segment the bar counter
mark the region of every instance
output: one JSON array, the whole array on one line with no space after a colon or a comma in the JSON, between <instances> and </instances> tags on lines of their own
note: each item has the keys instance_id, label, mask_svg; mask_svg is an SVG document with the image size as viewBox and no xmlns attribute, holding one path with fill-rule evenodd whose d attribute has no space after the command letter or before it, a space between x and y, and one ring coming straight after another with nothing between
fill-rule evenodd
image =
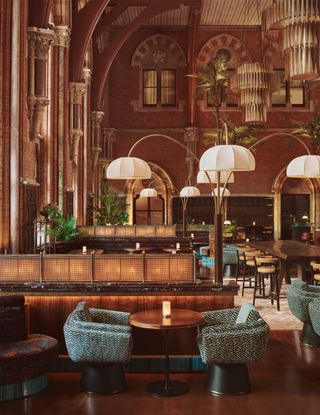
<instances>
[{"instance_id":1,"label":"bar counter","mask_svg":"<svg viewBox=\"0 0 320 415\"><path fill-rule=\"evenodd\" d=\"M29 311L29 319L30 333L39 333L46 334L58 339L60 354L66 354L63 331L63 326L70 312L75 308L79 301L87 301L90 307L126 311L132 313L141 311L161 308L163 301L170 301L172 308L185 309L197 311L204 311L230 308L234 308L234 296L238 294L239 285L233 282L226 284L216 284L211 282L181 283L115 283L51 283L29 282L24 283L16 282L0 282L0 295L6 295L19 293L24 295ZM133 355L162 355L164 350L163 340L160 333L156 331L140 329L133 327ZM190 328L172 332L170 346L170 354L183 356L199 354L196 342L197 328Z\"/></svg>"}]
</instances>

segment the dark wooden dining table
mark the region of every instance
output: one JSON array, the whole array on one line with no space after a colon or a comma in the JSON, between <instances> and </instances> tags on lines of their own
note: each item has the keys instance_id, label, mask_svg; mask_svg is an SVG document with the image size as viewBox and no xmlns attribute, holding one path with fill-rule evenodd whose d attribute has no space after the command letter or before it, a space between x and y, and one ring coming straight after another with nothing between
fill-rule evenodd
<instances>
[{"instance_id":1,"label":"dark wooden dining table","mask_svg":"<svg viewBox=\"0 0 320 415\"><path fill-rule=\"evenodd\" d=\"M266 252L278 258L280 262L280 271L279 278L280 286L284 278L287 284L291 282L289 272L289 263L297 263L297 277L307 281L306 269L308 269L310 261L315 260L320 260L320 246L312 245L293 240L279 240L277 241L253 241L248 243L249 246Z\"/></svg>"}]
</instances>

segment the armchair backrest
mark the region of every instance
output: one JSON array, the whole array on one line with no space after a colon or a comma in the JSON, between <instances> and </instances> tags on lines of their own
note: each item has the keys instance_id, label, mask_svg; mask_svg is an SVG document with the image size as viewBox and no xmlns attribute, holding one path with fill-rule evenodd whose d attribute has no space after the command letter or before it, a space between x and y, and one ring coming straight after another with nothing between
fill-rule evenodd
<instances>
[{"instance_id":1,"label":"armchair backrest","mask_svg":"<svg viewBox=\"0 0 320 415\"><path fill-rule=\"evenodd\" d=\"M8 296L0 296L0 342L12 342L24 340L27 338L26 318L25 314L24 301L25 301L24 296L14 295Z\"/></svg>"}]
</instances>

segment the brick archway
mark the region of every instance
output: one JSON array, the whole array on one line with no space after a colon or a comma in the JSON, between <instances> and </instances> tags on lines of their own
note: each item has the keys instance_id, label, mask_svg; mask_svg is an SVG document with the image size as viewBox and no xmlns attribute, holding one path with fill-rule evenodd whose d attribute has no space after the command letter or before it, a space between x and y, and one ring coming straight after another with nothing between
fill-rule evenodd
<instances>
[{"instance_id":1,"label":"brick archway","mask_svg":"<svg viewBox=\"0 0 320 415\"><path fill-rule=\"evenodd\" d=\"M200 50L197 59L197 64L204 65L208 63L216 54L218 50L223 49L227 50L230 54L230 58L227 65L231 68L238 66L241 62L248 62L252 61L250 54L247 48L243 42L239 39L231 35L227 34L220 34L209 39L205 43Z\"/></svg>"},{"instance_id":2,"label":"brick archway","mask_svg":"<svg viewBox=\"0 0 320 415\"><path fill-rule=\"evenodd\" d=\"M160 49L164 50L167 55L167 64L177 66L187 66L187 60L184 52L179 44L175 40L168 36L160 33L151 36L147 38L142 42L138 46L134 52L131 61L131 66L143 66L150 57L155 50Z\"/></svg>"}]
</instances>

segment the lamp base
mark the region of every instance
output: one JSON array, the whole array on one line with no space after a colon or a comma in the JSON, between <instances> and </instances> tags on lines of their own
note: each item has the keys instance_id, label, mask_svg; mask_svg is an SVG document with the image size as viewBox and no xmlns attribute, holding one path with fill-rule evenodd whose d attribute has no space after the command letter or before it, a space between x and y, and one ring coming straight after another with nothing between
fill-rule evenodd
<instances>
[{"instance_id":1,"label":"lamp base","mask_svg":"<svg viewBox=\"0 0 320 415\"><path fill-rule=\"evenodd\" d=\"M162 380L160 381L156 381L149 384L148 384L146 388L148 392L154 396L161 397L168 397L181 395L187 393L189 390L189 385L185 383L178 381L170 380L168 381Z\"/></svg>"}]
</instances>

